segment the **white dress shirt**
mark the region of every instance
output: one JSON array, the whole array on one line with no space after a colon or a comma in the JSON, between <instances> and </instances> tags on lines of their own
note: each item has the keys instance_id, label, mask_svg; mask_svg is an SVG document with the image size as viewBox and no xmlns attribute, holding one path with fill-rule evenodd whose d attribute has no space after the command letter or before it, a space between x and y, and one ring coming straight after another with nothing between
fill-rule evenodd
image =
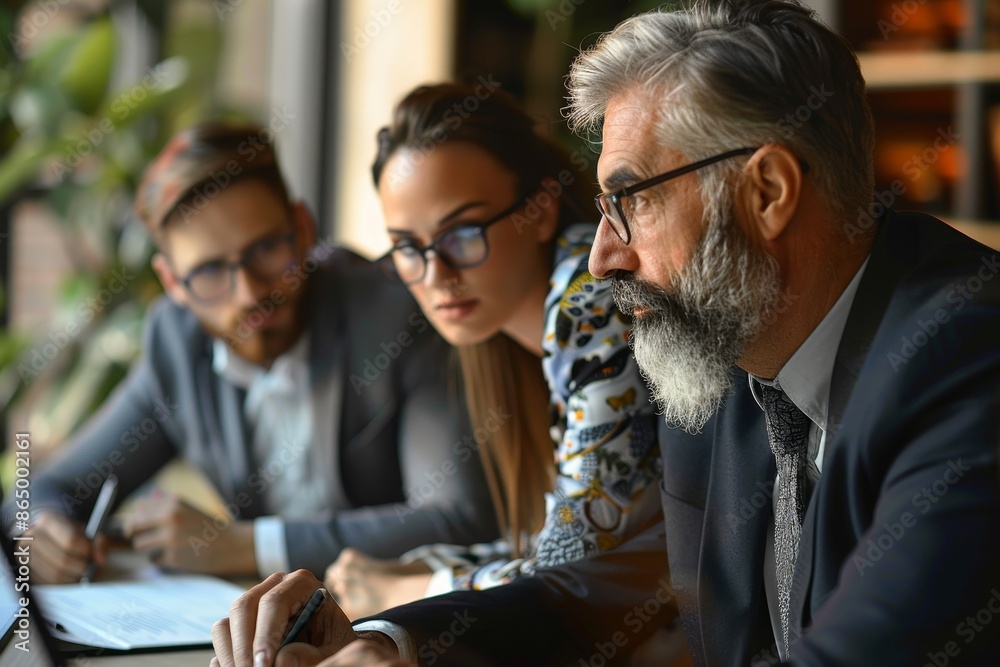
<instances>
[{"instance_id":1,"label":"white dress shirt","mask_svg":"<svg viewBox=\"0 0 1000 667\"><path fill-rule=\"evenodd\" d=\"M252 433L252 452L250 492L259 492L270 515L254 519L254 549L259 575L266 576L279 571L287 572L290 568L284 530L284 520L312 517L330 511L334 491L328 477L334 468L329 458L333 456L333 447L312 447L312 443L333 443L333 422L328 409L317 409L317 397L322 394L311 387L308 362L309 336L304 333L293 347L275 360L269 369L264 369L232 353L223 341L216 339L213 344L213 370L234 385L247 391L243 412Z\"/></svg>"},{"instance_id":2,"label":"white dress shirt","mask_svg":"<svg viewBox=\"0 0 1000 667\"><path fill-rule=\"evenodd\" d=\"M867 264L866 260L827 314L781 369L773 381L750 376L750 387L760 406L760 401L755 390L755 382L773 386L783 391L788 397L810 420L808 453L821 474L825 448L832 375L838 349L857 290ZM773 514L769 522L764 563L764 579L770 617L780 657L786 659L777 595L776 569L774 545L774 523ZM776 476L772 497L773 509L779 496L780 476Z\"/></svg>"}]
</instances>

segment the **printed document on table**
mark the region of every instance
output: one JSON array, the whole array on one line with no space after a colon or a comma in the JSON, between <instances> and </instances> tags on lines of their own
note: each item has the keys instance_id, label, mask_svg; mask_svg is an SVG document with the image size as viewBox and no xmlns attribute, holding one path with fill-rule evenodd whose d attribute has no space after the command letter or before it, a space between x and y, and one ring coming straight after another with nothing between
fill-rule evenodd
<instances>
[{"instance_id":1,"label":"printed document on table","mask_svg":"<svg viewBox=\"0 0 1000 667\"><path fill-rule=\"evenodd\" d=\"M183 575L119 582L113 581L71 585L47 585L38 587L41 602L53 635L62 640L97 648L128 650L207 645L212 644L211 627L216 621L229 615L230 606L245 590L218 578L195 575Z\"/></svg>"}]
</instances>

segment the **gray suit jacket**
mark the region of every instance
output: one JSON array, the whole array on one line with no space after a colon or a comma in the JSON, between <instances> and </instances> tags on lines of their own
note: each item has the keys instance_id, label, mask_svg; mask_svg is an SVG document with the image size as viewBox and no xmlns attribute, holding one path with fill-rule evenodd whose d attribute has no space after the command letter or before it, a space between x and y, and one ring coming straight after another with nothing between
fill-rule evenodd
<instances>
[{"instance_id":1,"label":"gray suit jacket","mask_svg":"<svg viewBox=\"0 0 1000 667\"><path fill-rule=\"evenodd\" d=\"M313 445L334 448L332 475L339 501L326 516L284 524L291 568L307 568L320 575L344 547L352 546L379 557L394 557L421 544L437 542L468 544L497 538L498 530L474 441L462 438L471 434L464 405L448 366L449 350L403 287L386 279L375 265L339 247L311 275L303 304L310 334L310 381L313 388L332 373L338 374L328 410L340 436L333 442ZM32 483L32 510L51 506L86 522L103 479L112 471L119 477L123 499L174 457L181 457L203 471L241 520L264 515L265 480L252 453L252 439L242 411L245 392L217 375L212 368L212 341L190 312L163 298L150 307L141 358L102 408Z\"/></svg>"}]
</instances>

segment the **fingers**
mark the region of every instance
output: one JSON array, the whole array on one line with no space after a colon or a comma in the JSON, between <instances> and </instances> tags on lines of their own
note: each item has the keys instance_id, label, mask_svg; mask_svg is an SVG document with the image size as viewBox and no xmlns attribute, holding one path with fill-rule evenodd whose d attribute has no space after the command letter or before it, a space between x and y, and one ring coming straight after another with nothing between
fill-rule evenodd
<instances>
[{"instance_id":1,"label":"fingers","mask_svg":"<svg viewBox=\"0 0 1000 667\"><path fill-rule=\"evenodd\" d=\"M251 665L253 659L255 635L258 622L258 611L261 597L282 582L286 575L278 573L272 575L237 599L231 607L225 635L229 645L228 652L233 665ZM288 616L280 624L276 631L282 633L288 622ZM270 658L274 653L273 649L265 658L264 665L270 665ZM223 658L217 646L216 652L218 657Z\"/></svg>"},{"instance_id":2,"label":"fingers","mask_svg":"<svg viewBox=\"0 0 1000 667\"><path fill-rule=\"evenodd\" d=\"M199 530L205 515L174 496L164 496L157 498L148 498L138 502L135 511L126 517L123 523L123 533L130 539L132 548L136 551L147 555L159 565L176 569L189 570L198 570L194 556L199 555L197 550L191 551L191 536L200 534Z\"/></svg>"},{"instance_id":3,"label":"fingers","mask_svg":"<svg viewBox=\"0 0 1000 667\"><path fill-rule=\"evenodd\" d=\"M322 584L307 570L299 570L284 577L283 581L261 595L258 608L257 622L253 644L255 656L262 651L265 655L267 665L276 653L292 620L302 609L316 590L322 588ZM342 613L332 600L327 600L313 615L312 619L304 632L298 638L314 645L325 644L326 633L309 631L336 624L335 616ZM324 617L330 619L325 624L322 620Z\"/></svg>"},{"instance_id":4,"label":"fingers","mask_svg":"<svg viewBox=\"0 0 1000 667\"><path fill-rule=\"evenodd\" d=\"M42 512L27 532L34 535L40 535L53 545L70 556L82 559L88 558L91 550L90 542L85 538L83 527L65 516L52 512Z\"/></svg>"},{"instance_id":5,"label":"fingers","mask_svg":"<svg viewBox=\"0 0 1000 667\"><path fill-rule=\"evenodd\" d=\"M91 558L100 566L104 566L107 562L107 556L109 549L109 541L105 535L98 535L92 544Z\"/></svg>"},{"instance_id":6,"label":"fingers","mask_svg":"<svg viewBox=\"0 0 1000 667\"><path fill-rule=\"evenodd\" d=\"M83 527L61 514L46 512L41 514L24 535L34 538L32 578L41 583L52 583L61 584L78 582L89 563L92 549L90 542L83 536Z\"/></svg>"},{"instance_id":7,"label":"fingers","mask_svg":"<svg viewBox=\"0 0 1000 667\"><path fill-rule=\"evenodd\" d=\"M360 639L355 641L326 661L320 663L320 667L415 667L416 664L402 659L390 650L367 640Z\"/></svg>"},{"instance_id":8,"label":"fingers","mask_svg":"<svg viewBox=\"0 0 1000 667\"><path fill-rule=\"evenodd\" d=\"M150 554L158 551L163 552L172 545L173 531L168 527L164 526L154 528L136 533L132 540L132 547L135 551L146 554Z\"/></svg>"},{"instance_id":9,"label":"fingers","mask_svg":"<svg viewBox=\"0 0 1000 667\"><path fill-rule=\"evenodd\" d=\"M134 510L125 517L123 523L123 533L127 538L131 538L136 534L162 525L171 519L176 520L185 506L180 500L173 496L166 495L155 498L143 498L136 502Z\"/></svg>"},{"instance_id":10,"label":"fingers","mask_svg":"<svg viewBox=\"0 0 1000 667\"><path fill-rule=\"evenodd\" d=\"M326 588L332 592L335 592L334 587L338 579L339 568L337 562L334 562L326 568L324 576L324 584Z\"/></svg>"},{"instance_id":11,"label":"fingers","mask_svg":"<svg viewBox=\"0 0 1000 667\"><path fill-rule=\"evenodd\" d=\"M319 664L323 660L323 656L318 648L309 644L299 642L295 642L279 650L274 663L274 667L312 667Z\"/></svg>"},{"instance_id":12,"label":"fingers","mask_svg":"<svg viewBox=\"0 0 1000 667\"><path fill-rule=\"evenodd\" d=\"M230 631L230 622L229 618L225 618L218 621L212 626L211 633L214 649L216 654L213 658L210 667L235 667L232 646L232 639Z\"/></svg>"},{"instance_id":13,"label":"fingers","mask_svg":"<svg viewBox=\"0 0 1000 667\"><path fill-rule=\"evenodd\" d=\"M258 665L271 665L292 622L321 584L309 571L300 570L290 574L274 574L242 595L231 607L229 619L217 623L213 628L213 643L216 649L216 656L223 667ZM346 616L332 599L327 599L317 610L297 638L299 643L311 645L316 651L300 648L289 651L286 664L294 664L293 658L300 659L299 665L316 665L320 659L331 655L357 638Z\"/></svg>"}]
</instances>

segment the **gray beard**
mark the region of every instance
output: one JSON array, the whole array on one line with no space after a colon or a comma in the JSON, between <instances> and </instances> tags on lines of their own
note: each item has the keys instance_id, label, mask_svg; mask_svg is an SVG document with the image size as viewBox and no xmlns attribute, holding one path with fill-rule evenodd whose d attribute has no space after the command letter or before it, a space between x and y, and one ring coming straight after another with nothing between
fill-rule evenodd
<instances>
[{"instance_id":1,"label":"gray beard","mask_svg":"<svg viewBox=\"0 0 1000 667\"><path fill-rule=\"evenodd\" d=\"M698 433L719 407L723 399L732 388L732 371L748 343L757 336L768 321L780 289L779 270L774 259L753 247L732 218L729 202L724 201L722 210L709 213L704 232L687 266L675 281L674 295L652 283L619 273L612 278L612 295L621 312L631 314L637 309L646 309L635 321L630 342L638 365L651 390L653 399L666 420L690 433Z\"/></svg>"}]
</instances>

